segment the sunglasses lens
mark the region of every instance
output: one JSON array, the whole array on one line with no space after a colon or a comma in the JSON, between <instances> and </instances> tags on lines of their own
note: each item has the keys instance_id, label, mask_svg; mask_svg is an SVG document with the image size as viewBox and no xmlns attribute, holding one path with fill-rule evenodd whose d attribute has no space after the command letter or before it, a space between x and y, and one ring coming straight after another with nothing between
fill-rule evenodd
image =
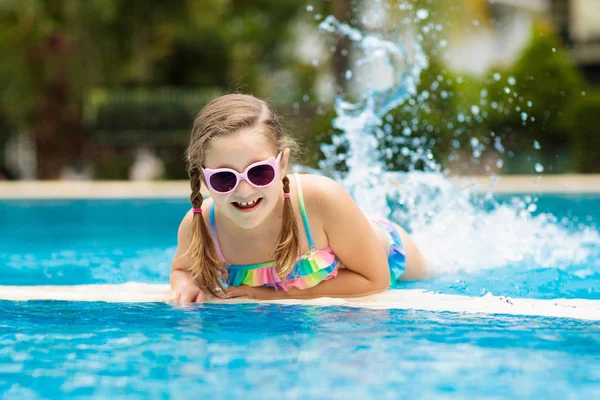
<instances>
[{"instance_id":1,"label":"sunglasses lens","mask_svg":"<svg viewBox=\"0 0 600 400\"><path fill-rule=\"evenodd\" d=\"M257 165L249 170L247 174L249 181L253 184L257 186L266 186L273 182L275 178L275 171L272 166L268 165Z\"/></svg>"},{"instance_id":2,"label":"sunglasses lens","mask_svg":"<svg viewBox=\"0 0 600 400\"><path fill-rule=\"evenodd\" d=\"M210 177L210 183L212 187L215 191L222 192L228 192L232 190L235 186L237 182L237 178L233 173L229 172L220 172L215 174Z\"/></svg>"}]
</instances>

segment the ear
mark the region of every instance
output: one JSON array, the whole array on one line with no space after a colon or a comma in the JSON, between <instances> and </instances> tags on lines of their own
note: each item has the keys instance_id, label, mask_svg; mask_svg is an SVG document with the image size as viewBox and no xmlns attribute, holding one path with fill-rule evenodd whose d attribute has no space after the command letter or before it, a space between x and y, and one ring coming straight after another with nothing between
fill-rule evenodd
<instances>
[{"instance_id":1,"label":"ear","mask_svg":"<svg viewBox=\"0 0 600 400\"><path fill-rule=\"evenodd\" d=\"M284 148L282 156L279 165L280 172L280 176L283 177L287 172L289 164L290 150L289 148Z\"/></svg>"}]
</instances>

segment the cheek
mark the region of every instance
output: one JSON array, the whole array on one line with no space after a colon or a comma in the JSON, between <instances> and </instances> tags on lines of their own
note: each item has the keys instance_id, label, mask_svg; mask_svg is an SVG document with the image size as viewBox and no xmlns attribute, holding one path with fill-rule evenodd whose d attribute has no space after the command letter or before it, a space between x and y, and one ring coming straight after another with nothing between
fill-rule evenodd
<instances>
[{"instance_id":1,"label":"cheek","mask_svg":"<svg viewBox=\"0 0 600 400\"><path fill-rule=\"evenodd\" d=\"M283 187L281 183L274 183L268 187L264 192L270 199L274 199L276 200L278 196L283 196Z\"/></svg>"},{"instance_id":2,"label":"cheek","mask_svg":"<svg viewBox=\"0 0 600 400\"><path fill-rule=\"evenodd\" d=\"M229 204L230 200L229 201L230 196L228 193L227 195L217 194L211 193L211 197L213 201L216 205L224 205Z\"/></svg>"}]
</instances>

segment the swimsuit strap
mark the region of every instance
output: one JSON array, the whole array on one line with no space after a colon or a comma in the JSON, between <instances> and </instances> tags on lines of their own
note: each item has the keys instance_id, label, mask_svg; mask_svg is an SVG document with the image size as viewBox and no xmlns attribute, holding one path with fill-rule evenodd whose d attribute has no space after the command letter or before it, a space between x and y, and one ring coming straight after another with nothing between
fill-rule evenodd
<instances>
[{"instance_id":1,"label":"swimsuit strap","mask_svg":"<svg viewBox=\"0 0 600 400\"><path fill-rule=\"evenodd\" d=\"M296 184L297 189L299 206L304 226L311 251L314 251L315 249L310 229L307 215L303 198L300 180L298 173L294 173Z\"/></svg>"},{"instance_id":2,"label":"swimsuit strap","mask_svg":"<svg viewBox=\"0 0 600 400\"><path fill-rule=\"evenodd\" d=\"M217 252L222 261L226 262L225 258L220 247L216 231L215 216L215 205L213 201L210 208L210 224L213 242L214 242Z\"/></svg>"}]
</instances>

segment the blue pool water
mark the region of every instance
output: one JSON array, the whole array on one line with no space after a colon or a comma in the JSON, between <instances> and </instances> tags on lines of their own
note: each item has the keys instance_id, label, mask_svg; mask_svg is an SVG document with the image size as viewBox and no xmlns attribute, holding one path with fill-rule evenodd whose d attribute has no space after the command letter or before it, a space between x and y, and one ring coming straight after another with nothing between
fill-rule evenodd
<instances>
[{"instance_id":1,"label":"blue pool water","mask_svg":"<svg viewBox=\"0 0 600 400\"><path fill-rule=\"evenodd\" d=\"M185 200L29 200L27 201L0 201L0 285L65 285L103 283L121 283L131 281L154 283L168 283L170 263L175 250L178 225L190 206ZM400 283L397 288L420 288L451 294L483 295L488 292L498 295L537 298L573 298L600 299L600 195L547 195L539 198L534 216L549 213L559 220L566 218L564 229L559 221L549 226L561 226L561 238L551 247L578 245L573 251L580 259L571 258L569 253L560 257L545 257L541 260L527 254L520 260L499 260L495 267L478 270L446 272L426 282ZM451 245L453 241L476 239L444 237L443 241ZM546 238L541 238L531 246L544 248ZM504 196L499 201L509 203L515 196ZM537 225L530 224L532 229L538 229ZM477 234L486 234L485 228ZM502 226L493 228L502 230Z\"/></svg>"},{"instance_id":2,"label":"blue pool water","mask_svg":"<svg viewBox=\"0 0 600 400\"><path fill-rule=\"evenodd\" d=\"M3 399L88 397L103 398L183 398L192 395L204 398L544 398L594 398L600 396L600 323L560 318L467 315L445 312L357 309L345 307L291 306L256 304L219 305L208 304L182 309L163 304L118 304L41 301L22 302L0 301L0 393ZM0 285L64 285L129 282L168 283L170 261L175 249L177 225L189 206L185 200L17 200L0 202ZM440 275L428 281L396 284L395 289L422 288L444 293L480 296L489 293L511 297L600 299L600 243L597 239L600 220L600 199L599 195L539 197L530 225L536 228L535 219L549 213L557 219L548 227L560 227L560 240L575 248L580 257L570 263L564 255L527 254L515 261L500 262L493 268L445 271L441 265ZM544 250L546 237L532 244ZM505 195L500 202L511 203L515 198Z\"/></svg>"},{"instance_id":3,"label":"blue pool water","mask_svg":"<svg viewBox=\"0 0 600 400\"><path fill-rule=\"evenodd\" d=\"M246 398L250 399L447 398L597 398L600 394L600 329L596 323L559 319L466 316L453 314L410 311L264 305L209 305L183 310L160 304L140 304L126 305L35 301L27 303L0 302L0 389L6 399L95 397L100 398Z\"/></svg>"}]
</instances>

